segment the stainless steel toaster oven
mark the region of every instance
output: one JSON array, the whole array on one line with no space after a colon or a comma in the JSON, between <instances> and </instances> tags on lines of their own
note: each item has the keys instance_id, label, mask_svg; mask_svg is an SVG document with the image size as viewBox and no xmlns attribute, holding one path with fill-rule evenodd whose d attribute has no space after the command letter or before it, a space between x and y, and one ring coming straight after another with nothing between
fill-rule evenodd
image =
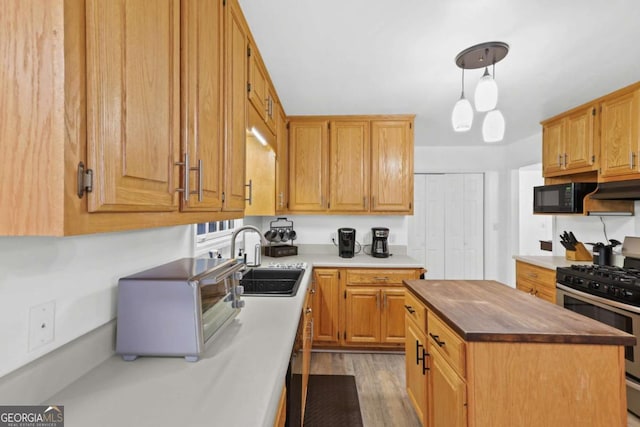
<instances>
[{"instance_id":1,"label":"stainless steel toaster oven","mask_svg":"<svg viewBox=\"0 0 640 427\"><path fill-rule=\"evenodd\" d=\"M242 298L243 288L239 286L240 270L245 266L233 259L199 258L184 258L119 279L118 287L117 312L116 352L126 361L134 360L139 356L182 356L188 361L197 361L204 350L205 344L234 319L244 305Z\"/></svg>"}]
</instances>

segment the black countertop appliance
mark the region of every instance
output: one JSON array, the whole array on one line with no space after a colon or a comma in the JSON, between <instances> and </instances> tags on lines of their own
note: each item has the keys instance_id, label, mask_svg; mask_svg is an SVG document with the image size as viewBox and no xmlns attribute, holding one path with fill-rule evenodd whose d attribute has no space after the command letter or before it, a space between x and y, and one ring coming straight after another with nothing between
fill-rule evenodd
<instances>
[{"instance_id":1,"label":"black countertop appliance","mask_svg":"<svg viewBox=\"0 0 640 427\"><path fill-rule=\"evenodd\" d=\"M377 227L373 227L372 230L372 243L371 256L379 258L385 258L389 257L388 242L389 232L389 228Z\"/></svg>"},{"instance_id":2,"label":"black countertop appliance","mask_svg":"<svg viewBox=\"0 0 640 427\"><path fill-rule=\"evenodd\" d=\"M338 231L338 236L339 256L343 258L353 258L355 253L356 234L356 230L353 228L339 228Z\"/></svg>"}]
</instances>

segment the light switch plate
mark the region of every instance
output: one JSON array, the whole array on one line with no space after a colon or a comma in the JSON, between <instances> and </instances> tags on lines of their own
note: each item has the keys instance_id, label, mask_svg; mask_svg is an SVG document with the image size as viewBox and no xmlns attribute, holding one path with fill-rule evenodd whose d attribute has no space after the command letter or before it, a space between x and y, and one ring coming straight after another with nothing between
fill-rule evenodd
<instances>
[{"instance_id":1,"label":"light switch plate","mask_svg":"<svg viewBox=\"0 0 640 427\"><path fill-rule=\"evenodd\" d=\"M55 321L55 301L50 301L30 308L29 317L29 351L33 351L44 345L54 341Z\"/></svg>"}]
</instances>

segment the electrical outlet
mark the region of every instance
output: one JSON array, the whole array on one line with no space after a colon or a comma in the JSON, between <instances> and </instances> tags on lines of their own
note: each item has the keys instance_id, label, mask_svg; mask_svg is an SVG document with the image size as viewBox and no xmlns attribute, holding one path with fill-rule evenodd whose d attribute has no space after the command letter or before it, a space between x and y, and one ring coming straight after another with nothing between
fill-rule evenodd
<instances>
[{"instance_id":1,"label":"electrical outlet","mask_svg":"<svg viewBox=\"0 0 640 427\"><path fill-rule=\"evenodd\" d=\"M55 322L55 301L51 301L30 308L29 315L29 351L35 350L42 346L51 342L54 340Z\"/></svg>"}]
</instances>

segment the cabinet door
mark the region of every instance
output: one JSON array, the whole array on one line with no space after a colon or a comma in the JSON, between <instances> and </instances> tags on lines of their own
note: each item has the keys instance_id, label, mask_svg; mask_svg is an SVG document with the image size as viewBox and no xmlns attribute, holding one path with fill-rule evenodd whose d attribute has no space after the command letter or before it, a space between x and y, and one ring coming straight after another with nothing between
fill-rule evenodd
<instances>
[{"instance_id":1,"label":"cabinet door","mask_svg":"<svg viewBox=\"0 0 640 427\"><path fill-rule=\"evenodd\" d=\"M291 121L289 128L290 143L289 148L289 211L317 212L326 210L328 179L328 121Z\"/></svg>"},{"instance_id":2,"label":"cabinet door","mask_svg":"<svg viewBox=\"0 0 640 427\"><path fill-rule=\"evenodd\" d=\"M92 212L114 211L173 211L178 209L178 198L176 193L178 168L173 165L179 160L180 136L180 0L149 2L144 0L120 1L87 0L86 5L87 142L87 167L94 169L94 189L88 198L88 209Z\"/></svg>"},{"instance_id":3,"label":"cabinet door","mask_svg":"<svg viewBox=\"0 0 640 427\"><path fill-rule=\"evenodd\" d=\"M467 425L466 396L466 384L448 364L435 347L429 344L429 352L431 361L429 398L430 403L429 409L431 420L428 424L432 427L462 427Z\"/></svg>"},{"instance_id":4,"label":"cabinet door","mask_svg":"<svg viewBox=\"0 0 640 427\"><path fill-rule=\"evenodd\" d=\"M185 188L184 174L189 173L189 190L181 195L181 211L218 211L222 208L223 160L223 111L222 74L223 44L223 17L222 2L215 0L190 0L182 3L182 50L182 143L182 161L187 154L190 166L198 169L194 171L184 171L184 165L181 169L181 188Z\"/></svg>"},{"instance_id":5,"label":"cabinet door","mask_svg":"<svg viewBox=\"0 0 640 427\"><path fill-rule=\"evenodd\" d=\"M245 205L245 215L264 216L270 216L275 214L275 191L276 169L276 156L270 145L266 146L259 142L255 136L248 134L246 141L246 182L251 184L247 194L248 201ZM274 138L269 135L269 139ZM254 110L252 106L250 110Z\"/></svg>"},{"instance_id":6,"label":"cabinet door","mask_svg":"<svg viewBox=\"0 0 640 427\"><path fill-rule=\"evenodd\" d=\"M427 426L427 382L426 357L426 340L425 333L416 326L410 318L407 318L406 323L405 357L406 379L406 383L407 393L420 421L423 426Z\"/></svg>"},{"instance_id":7,"label":"cabinet door","mask_svg":"<svg viewBox=\"0 0 640 427\"><path fill-rule=\"evenodd\" d=\"M381 330L381 342L386 343L397 343L402 344L405 340L405 313L406 311L404 306L405 302L405 293L404 289L381 289L382 305Z\"/></svg>"},{"instance_id":8,"label":"cabinet door","mask_svg":"<svg viewBox=\"0 0 640 427\"><path fill-rule=\"evenodd\" d=\"M276 213L281 213L286 212L288 203L288 183L289 159L288 132L285 113L281 105L278 103L276 117L277 122L276 131L277 150L276 157Z\"/></svg>"},{"instance_id":9,"label":"cabinet door","mask_svg":"<svg viewBox=\"0 0 640 427\"><path fill-rule=\"evenodd\" d=\"M594 165L596 160L594 152L595 114L596 111L595 106L591 106L566 117L566 131L564 144L565 162L565 169L570 170L580 169L584 171L595 169Z\"/></svg>"},{"instance_id":10,"label":"cabinet door","mask_svg":"<svg viewBox=\"0 0 640 427\"><path fill-rule=\"evenodd\" d=\"M381 294L379 288L346 288L345 315L345 331L347 344L372 343L380 343L381 314Z\"/></svg>"},{"instance_id":11,"label":"cabinet door","mask_svg":"<svg viewBox=\"0 0 640 427\"><path fill-rule=\"evenodd\" d=\"M331 121L330 126L330 197L329 210L341 212L362 212L368 210L369 190L370 142L369 129L371 124L367 121Z\"/></svg>"},{"instance_id":12,"label":"cabinet door","mask_svg":"<svg viewBox=\"0 0 640 427\"><path fill-rule=\"evenodd\" d=\"M266 70L259 55L257 48L253 43L250 43L247 49L248 60L249 66L248 70L249 76L248 97L250 101L254 106L260 117L264 120L266 120L268 111L267 74Z\"/></svg>"},{"instance_id":13,"label":"cabinet door","mask_svg":"<svg viewBox=\"0 0 640 427\"><path fill-rule=\"evenodd\" d=\"M231 0L226 3L225 26L226 67L225 72L225 124L226 128L225 137L225 176L223 204L223 211L243 211L245 202L245 148L247 113L246 91L247 77L247 61L248 29L237 0Z\"/></svg>"},{"instance_id":14,"label":"cabinet door","mask_svg":"<svg viewBox=\"0 0 640 427\"><path fill-rule=\"evenodd\" d=\"M315 291L312 304L314 328L313 341L321 343L337 343L339 340L339 326L338 322L339 316L339 274L337 269L314 269L314 287Z\"/></svg>"},{"instance_id":15,"label":"cabinet door","mask_svg":"<svg viewBox=\"0 0 640 427\"><path fill-rule=\"evenodd\" d=\"M371 212L412 212L413 190L413 134L412 121L374 120L371 126L372 137L371 164Z\"/></svg>"},{"instance_id":16,"label":"cabinet door","mask_svg":"<svg viewBox=\"0 0 640 427\"><path fill-rule=\"evenodd\" d=\"M267 91L266 106L265 121L269 129L274 133L276 132L277 121L276 117L277 113L277 108L278 104L276 100L275 90L273 86L269 83L267 83Z\"/></svg>"},{"instance_id":17,"label":"cabinet door","mask_svg":"<svg viewBox=\"0 0 640 427\"><path fill-rule=\"evenodd\" d=\"M639 163L640 135L638 127L640 111L640 89L609 99L602 101L600 122L601 130L601 177L632 175L639 171Z\"/></svg>"},{"instance_id":18,"label":"cabinet door","mask_svg":"<svg viewBox=\"0 0 640 427\"><path fill-rule=\"evenodd\" d=\"M564 142L564 119L558 119L558 120L548 123L543 126L543 151L542 155L543 159L543 176L559 172L563 169L564 159L563 140Z\"/></svg>"}]
</instances>

